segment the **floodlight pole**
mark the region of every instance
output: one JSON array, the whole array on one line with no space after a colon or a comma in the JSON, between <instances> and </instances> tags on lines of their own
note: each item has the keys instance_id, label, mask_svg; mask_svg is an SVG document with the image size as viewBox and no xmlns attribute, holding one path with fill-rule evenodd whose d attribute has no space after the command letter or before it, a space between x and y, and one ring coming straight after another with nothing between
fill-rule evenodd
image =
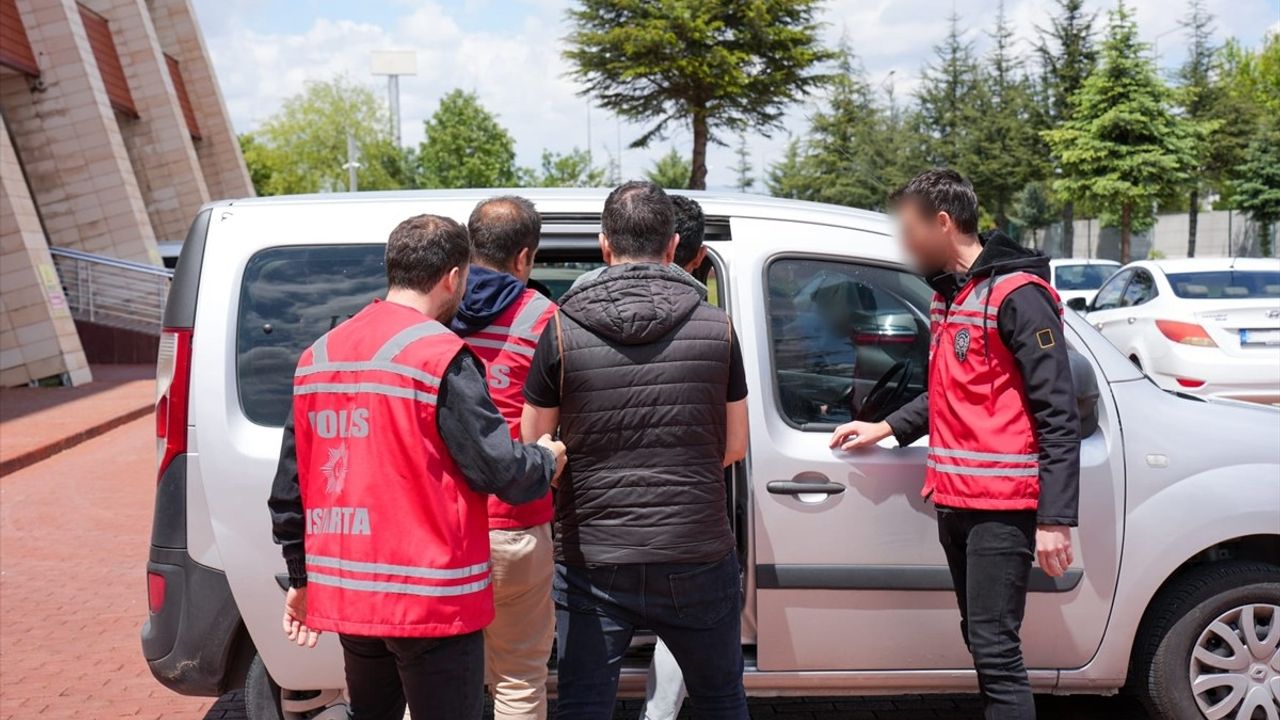
<instances>
[{"instance_id":1,"label":"floodlight pole","mask_svg":"<svg viewBox=\"0 0 1280 720\"><path fill-rule=\"evenodd\" d=\"M401 127L399 93L399 75L393 74L388 76L389 107L392 133L396 147L401 147Z\"/></svg>"},{"instance_id":2,"label":"floodlight pole","mask_svg":"<svg viewBox=\"0 0 1280 720\"><path fill-rule=\"evenodd\" d=\"M373 52L371 70L374 75L385 75L388 79L388 103L390 128L396 147L401 147L401 128L399 82L399 77L403 75L415 75L417 71L417 60L415 51L402 51L389 50Z\"/></svg>"}]
</instances>

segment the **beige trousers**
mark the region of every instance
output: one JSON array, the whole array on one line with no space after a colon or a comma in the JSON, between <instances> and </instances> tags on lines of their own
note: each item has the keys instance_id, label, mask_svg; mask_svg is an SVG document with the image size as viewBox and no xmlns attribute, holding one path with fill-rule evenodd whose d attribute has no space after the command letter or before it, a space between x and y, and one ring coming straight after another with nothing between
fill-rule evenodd
<instances>
[{"instance_id":1,"label":"beige trousers","mask_svg":"<svg viewBox=\"0 0 1280 720\"><path fill-rule=\"evenodd\" d=\"M547 713L546 683L555 627L551 588L553 572L553 550L550 524L544 524L521 530L490 530L493 584L496 610L496 618L485 630L486 680L495 697L495 720L545 720Z\"/></svg>"}]
</instances>

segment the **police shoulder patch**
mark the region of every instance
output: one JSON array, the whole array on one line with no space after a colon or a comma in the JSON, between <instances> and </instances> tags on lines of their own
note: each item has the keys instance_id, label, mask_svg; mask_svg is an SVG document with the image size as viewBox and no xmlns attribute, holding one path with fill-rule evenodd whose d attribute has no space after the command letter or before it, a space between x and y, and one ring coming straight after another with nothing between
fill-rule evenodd
<instances>
[{"instance_id":1,"label":"police shoulder patch","mask_svg":"<svg viewBox=\"0 0 1280 720\"><path fill-rule=\"evenodd\" d=\"M1054 346L1056 343L1053 331L1049 328L1038 330L1036 337L1038 344L1041 349L1048 349Z\"/></svg>"}]
</instances>

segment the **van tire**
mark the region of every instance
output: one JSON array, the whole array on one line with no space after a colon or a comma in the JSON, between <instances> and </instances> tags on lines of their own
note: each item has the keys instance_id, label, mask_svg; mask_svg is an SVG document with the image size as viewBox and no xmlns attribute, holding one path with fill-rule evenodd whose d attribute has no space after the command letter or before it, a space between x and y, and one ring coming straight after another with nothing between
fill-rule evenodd
<instances>
[{"instance_id":1,"label":"van tire","mask_svg":"<svg viewBox=\"0 0 1280 720\"><path fill-rule=\"evenodd\" d=\"M1234 561L1206 565L1190 570L1164 587L1153 600L1135 646L1132 684L1152 717L1157 720L1200 720L1204 717L1192 692L1189 670L1193 651L1203 632L1219 616L1241 606L1253 604L1280 605L1280 567L1263 563ZM1280 632L1280 612L1272 616L1270 634Z\"/></svg>"},{"instance_id":2,"label":"van tire","mask_svg":"<svg viewBox=\"0 0 1280 720\"><path fill-rule=\"evenodd\" d=\"M283 714L281 707L281 689L271 678L260 656L255 653L249 667L246 677L244 689L244 701L247 720L282 720Z\"/></svg>"}]
</instances>

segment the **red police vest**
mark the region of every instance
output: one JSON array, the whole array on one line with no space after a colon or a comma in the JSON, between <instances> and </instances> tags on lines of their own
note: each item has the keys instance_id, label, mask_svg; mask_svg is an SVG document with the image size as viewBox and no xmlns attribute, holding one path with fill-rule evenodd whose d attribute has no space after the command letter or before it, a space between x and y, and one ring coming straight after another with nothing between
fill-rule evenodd
<instances>
[{"instance_id":1,"label":"red police vest","mask_svg":"<svg viewBox=\"0 0 1280 720\"><path fill-rule=\"evenodd\" d=\"M315 342L300 358L294 381L294 416L301 497L304 507L309 625L321 630L376 637L446 637L483 629L494 618L485 496L470 489L437 432L436 404L442 376L464 346L462 340L442 325L405 306L377 300Z\"/></svg>"},{"instance_id":2,"label":"red police vest","mask_svg":"<svg viewBox=\"0 0 1280 720\"><path fill-rule=\"evenodd\" d=\"M923 495L946 507L992 510L1031 510L1037 507L1039 492L1039 448L1021 374L1013 355L999 337L997 322L1000 306L1010 293L1030 283L1044 287L1061 306L1057 293L1042 279L1025 271L972 280L957 294L950 307L935 293L931 308L932 345L930 354L929 403L930 444ZM1051 344L1060 338L1060 331L1042 340Z\"/></svg>"},{"instance_id":3,"label":"red police vest","mask_svg":"<svg viewBox=\"0 0 1280 720\"><path fill-rule=\"evenodd\" d=\"M465 342L485 364L490 393L496 406L507 421L514 439L520 440L520 422L524 404L523 389L531 367L534 351L543 330L556 312L556 305L535 290L526 289L521 297L507 308L487 327L465 338ZM510 505L491 495L488 502L489 527L495 529L514 529L531 527L550 522L554 514L550 491L541 498L518 506Z\"/></svg>"}]
</instances>

